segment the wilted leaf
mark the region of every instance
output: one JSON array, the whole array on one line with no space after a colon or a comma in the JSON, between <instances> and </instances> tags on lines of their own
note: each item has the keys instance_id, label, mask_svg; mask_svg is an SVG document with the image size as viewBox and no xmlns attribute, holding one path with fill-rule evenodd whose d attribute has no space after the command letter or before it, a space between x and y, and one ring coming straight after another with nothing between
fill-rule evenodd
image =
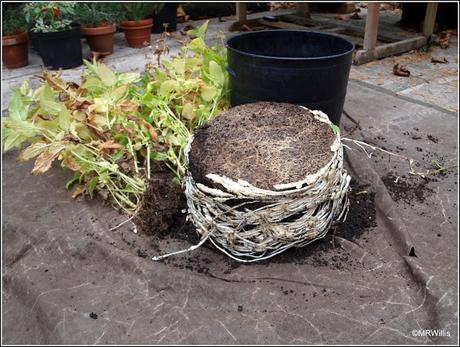
<instances>
[{"instance_id":1,"label":"wilted leaf","mask_svg":"<svg viewBox=\"0 0 460 347\"><path fill-rule=\"evenodd\" d=\"M78 197L79 196L84 194L86 190L86 187L82 185L78 185L80 186L77 186L72 195L72 199L73 197L74 199Z\"/></svg>"},{"instance_id":2,"label":"wilted leaf","mask_svg":"<svg viewBox=\"0 0 460 347\"><path fill-rule=\"evenodd\" d=\"M215 81L219 84L223 84L224 80L225 77L221 67L213 60L212 59L209 63L209 71L212 78Z\"/></svg>"},{"instance_id":3,"label":"wilted leaf","mask_svg":"<svg viewBox=\"0 0 460 347\"><path fill-rule=\"evenodd\" d=\"M116 84L117 80L115 73L104 64L100 63L96 63L96 67L95 70L97 75L106 86L112 86Z\"/></svg>"},{"instance_id":4,"label":"wilted leaf","mask_svg":"<svg viewBox=\"0 0 460 347\"><path fill-rule=\"evenodd\" d=\"M215 87L210 85L203 85L201 88L201 95L204 100L209 102L210 101L215 97L217 91Z\"/></svg>"},{"instance_id":5,"label":"wilted leaf","mask_svg":"<svg viewBox=\"0 0 460 347\"><path fill-rule=\"evenodd\" d=\"M75 160L71 155L69 155L63 160L62 165L68 168L73 171L81 171L82 169L81 167Z\"/></svg>"},{"instance_id":6,"label":"wilted leaf","mask_svg":"<svg viewBox=\"0 0 460 347\"><path fill-rule=\"evenodd\" d=\"M178 82L174 80L167 80L163 82L160 87L159 94L163 96L167 96L171 93L175 92L175 91L178 87Z\"/></svg>"},{"instance_id":7,"label":"wilted leaf","mask_svg":"<svg viewBox=\"0 0 460 347\"><path fill-rule=\"evenodd\" d=\"M21 162L28 160L35 157L40 154L49 147L49 144L48 144L44 142L37 142L32 144L26 148L22 151L20 153L17 160Z\"/></svg>"},{"instance_id":8,"label":"wilted leaf","mask_svg":"<svg viewBox=\"0 0 460 347\"><path fill-rule=\"evenodd\" d=\"M127 84L125 85L121 85L121 86L114 89L110 92L111 99L115 102L116 102L123 98L125 95L128 89L128 85Z\"/></svg>"},{"instance_id":9,"label":"wilted leaf","mask_svg":"<svg viewBox=\"0 0 460 347\"><path fill-rule=\"evenodd\" d=\"M182 117L189 120L193 120L196 116L193 105L191 103L187 103L183 106L182 113Z\"/></svg>"},{"instance_id":10,"label":"wilted leaf","mask_svg":"<svg viewBox=\"0 0 460 347\"><path fill-rule=\"evenodd\" d=\"M156 132L154 127L149 123L143 119L141 119L141 122L144 127L147 128L148 131L152 140L157 141L158 141L158 136L157 132Z\"/></svg>"},{"instance_id":11,"label":"wilted leaf","mask_svg":"<svg viewBox=\"0 0 460 347\"><path fill-rule=\"evenodd\" d=\"M117 143L112 140L110 140L100 144L98 147L99 150L102 151L106 151L112 149L119 149L123 147L121 144Z\"/></svg>"},{"instance_id":12,"label":"wilted leaf","mask_svg":"<svg viewBox=\"0 0 460 347\"><path fill-rule=\"evenodd\" d=\"M406 77L410 76L410 72L405 65L396 64L393 68L393 73L398 76L401 76Z\"/></svg>"},{"instance_id":13,"label":"wilted leaf","mask_svg":"<svg viewBox=\"0 0 460 347\"><path fill-rule=\"evenodd\" d=\"M53 144L46 150L39 155L36 160L34 166L32 170L32 174L37 175L42 174L50 169L53 161L57 158L61 151L66 147L59 143L57 144Z\"/></svg>"},{"instance_id":14,"label":"wilted leaf","mask_svg":"<svg viewBox=\"0 0 460 347\"><path fill-rule=\"evenodd\" d=\"M431 58L431 62L434 63L448 63L448 60L444 57L438 57L434 56Z\"/></svg>"}]
</instances>

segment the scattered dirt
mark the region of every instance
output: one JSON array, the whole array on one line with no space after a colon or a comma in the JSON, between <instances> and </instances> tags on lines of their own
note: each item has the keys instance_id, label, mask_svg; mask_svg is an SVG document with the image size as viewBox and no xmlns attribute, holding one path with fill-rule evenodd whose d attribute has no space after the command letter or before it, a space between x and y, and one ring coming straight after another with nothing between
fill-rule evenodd
<instances>
[{"instance_id":1,"label":"scattered dirt","mask_svg":"<svg viewBox=\"0 0 460 347\"><path fill-rule=\"evenodd\" d=\"M89 314L89 317L96 320L97 318L98 320L98 315L96 313L92 312Z\"/></svg>"},{"instance_id":2,"label":"scattered dirt","mask_svg":"<svg viewBox=\"0 0 460 347\"><path fill-rule=\"evenodd\" d=\"M309 264L316 267L320 266L340 270L349 270L355 268L362 268L361 264L340 247L334 247L333 239L335 235L352 241L367 242L366 232L376 226L375 193L371 191L369 186L364 186L352 179L351 186L351 191L349 195L350 207L346 222L335 225L326 237L302 248L292 248L272 258L256 263L267 266L278 263ZM157 254L163 254L167 245L173 243L175 248L186 248L199 242L199 238L192 223L186 221L186 216L177 209L174 213L168 210L168 217L149 217L151 227L146 231ZM233 260L212 247L209 243L205 243L200 250L181 256L165 258L163 262L168 265L177 268L204 274L213 277L211 270L228 274L241 266L249 266ZM171 200L185 201L182 193L166 182L156 182L155 187L170 187L169 195L178 194ZM170 225L169 232L161 231L152 235L153 227L151 223L159 220ZM152 194L148 199L150 203L143 207L143 213L149 214L148 208L154 208L153 212L156 212L154 199L162 198L161 194ZM147 251L137 248L137 256L147 258ZM167 180L167 175L163 175L160 179Z\"/></svg>"},{"instance_id":3,"label":"scattered dirt","mask_svg":"<svg viewBox=\"0 0 460 347\"><path fill-rule=\"evenodd\" d=\"M434 143L438 143L439 141L439 139L429 134L428 133L427 138Z\"/></svg>"},{"instance_id":4,"label":"scattered dirt","mask_svg":"<svg viewBox=\"0 0 460 347\"><path fill-rule=\"evenodd\" d=\"M332 158L330 147L334 140L334 134L331 127L315 119L311 113L296 105L283 103L261 102L237 106L223 113L201 128L196 132L190 153L190 170L196 182L212 185L205 176L209 173L221 174L234 179L243 179L260 188L270 189L276 184L293 182L301 180L307 175L316 172Z\"/></svg>"},{"instance_id":5,"label":"scattered dirt","mask_svg":"<svg viewBox=\"0 0 460 347\"><path fill-rule=\"evenodd\" d=\"M381 178L383 182L387 188L389 193L393 200L397 202L402 201L412 206L415 201L420 202L424 202L427 195L434 193L432 189L427 186L431 179L425 179L417 177L411 177L410 180L405 179L405 177L398 177L391 173Z\"/></svg>"}]
</instances>

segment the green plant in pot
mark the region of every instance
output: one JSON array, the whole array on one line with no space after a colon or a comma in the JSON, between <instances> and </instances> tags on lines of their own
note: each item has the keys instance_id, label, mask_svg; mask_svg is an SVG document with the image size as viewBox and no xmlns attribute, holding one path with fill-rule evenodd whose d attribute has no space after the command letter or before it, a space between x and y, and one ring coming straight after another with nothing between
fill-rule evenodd
<instances>
[{"instance_id":1,"label":"green plant in pot","mask_svg":"<svg viewBox=\"0 0 460 347\"><path fill-rule=\"evenodd\" d=\"M5 66L10 69L22 67L28 65L28 36L26 31L27 27L21 6L14 8L7 8L3 10L2 27L2 61Z\"/></svg>"},{"instance_id":2,"label":"green plant in pot","mask_svg":"<svg viewBox=\"0 0 460 347\"><path fill-rule=\"evenodd\" d=\"M153 25L153 21L152 14L157 13L162 8L163 4L159 3L145 2L131 2L127 3L119 3L121 19L120 27L124 32L129 46L136 48L146 47L150 44L151 29Z\"/></svg>"},{"instance_id":3,"label":"green plant in pot","mask_svg":"<svg viewBox=\"0 0 460 347\"><path fill-rule=\"evenodd\" d=\"M81 25L81 31L85 36L92 51L97 53L101 56L106 56L113 53L114 39L114 35L116 31L116 25L118 12L117 9L117 5L113 3L97 2L93 2L91 3L79 3L76 8L76 17Z\"/></svg>"},{"instance_id":4,"label":"green plant in pot","mask_svg":"<svg viewBox=\"0 0 460 347\"><path fill-rule=\"evenodd\" d=\"M38 50L45 66L52 70L73 68L82 65L82 50L80 36L80 25L73 22L75 15L75 8L76 4L73 2L32 2L25 5L24 10L26 20L31 27L31 32L35 35L38 42Z\"/></svg>"}]
</instances>

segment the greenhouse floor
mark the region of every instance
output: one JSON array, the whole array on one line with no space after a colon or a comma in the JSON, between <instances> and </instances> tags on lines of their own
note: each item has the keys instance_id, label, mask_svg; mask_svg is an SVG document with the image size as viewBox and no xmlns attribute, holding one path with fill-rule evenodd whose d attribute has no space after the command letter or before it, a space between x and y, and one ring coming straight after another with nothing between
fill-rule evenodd
<instances>
[{"instance_id":1,"label":"greenhouse floor","mask_svg":"<svg viewBox=\"0 0 460 347\"><path fill-rule=\"evenodd\" d=\"M346 168L353 177L350 209L347 222L329 233L327 237L303 249L291 250L262 263L241 265L208 246L159 262L150 261L150 256L190 247L189 239L177 234L162 238L136 233L128 223L113 231L108 230L125 218L98 200L73 200L64 187L71 174L57 166L46 175L35 177L30 174L33 163L16 163L17 152L4 152L2 170L3 228L3 344L423 344L458 344L458 212L458 167L427 178L409 174L408 162L376 151L370 158L356 149L346 151ZM341 126L345 134L414 159L417 173L433 167L432 160L445 167L457 164L458 151L457 58L455 41L450 49L435 48L425 56L415 52L352 68L345 108ZM123 47L123 37L118 35L115 53L105 61L118 70L141 70L149 58L149 49L137 50ZM39 71L39 58L33 55L27 68L2 72L3 111L7 104L10 87L30 78ZM392 75L392 65L402 60L412 72L410 78ZM215 21L210 24L210 34L217 41L217 30L230 23ZM431 55L445 55L449 64L431 64ZM64 71L64 76L75 78L82 69ZM427 336L425 329L437 331L437 336Z\"/></svg>"}]
</instances>

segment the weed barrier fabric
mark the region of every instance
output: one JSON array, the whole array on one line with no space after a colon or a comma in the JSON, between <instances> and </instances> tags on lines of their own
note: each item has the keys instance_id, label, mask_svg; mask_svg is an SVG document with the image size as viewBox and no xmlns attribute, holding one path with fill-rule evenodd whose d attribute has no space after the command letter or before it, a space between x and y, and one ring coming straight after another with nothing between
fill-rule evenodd
<instances>
[{"instance_id":1,"label":"weed barrier fabric","mask_svg":"<svg viewBox=\"0 0 460 347\"><path fill-rule=\"evenodd\" d=\"M2 170L3 218L3 273L2 322L3 344L335 344L458 344L458 333L457 188L458 174L456 170L424 180L419 177L408 177L406 163L376 152L371 159L356 150L345 152L345 167L351 176L350 208L346 222L321 240L305 248L289 250L264 262L240 265L207 245L193 252L156 262L150 260L151 256L189 247L197 241L188 239L194 230L177 224L169 237L161 238L139 232L134 234L129 222L113 232L108 229L126 219L110 207L101 205L101 201L74 201L63 187L72 174L56 165L47 175L35 177L29 174L33 163L16 163L17 152L4 153ZM350 81L345 108L364 129L353 131L353 137L396 151L398 145L405 155L424 163L434 159L447 163L458 154L455 116L385 94ZM343 133L351 131L355 124L342 116ZM428 336L419 329L438 329L438 337ZM402 186L394 183L398 176Z\"/></svg>"}]
</instances>

